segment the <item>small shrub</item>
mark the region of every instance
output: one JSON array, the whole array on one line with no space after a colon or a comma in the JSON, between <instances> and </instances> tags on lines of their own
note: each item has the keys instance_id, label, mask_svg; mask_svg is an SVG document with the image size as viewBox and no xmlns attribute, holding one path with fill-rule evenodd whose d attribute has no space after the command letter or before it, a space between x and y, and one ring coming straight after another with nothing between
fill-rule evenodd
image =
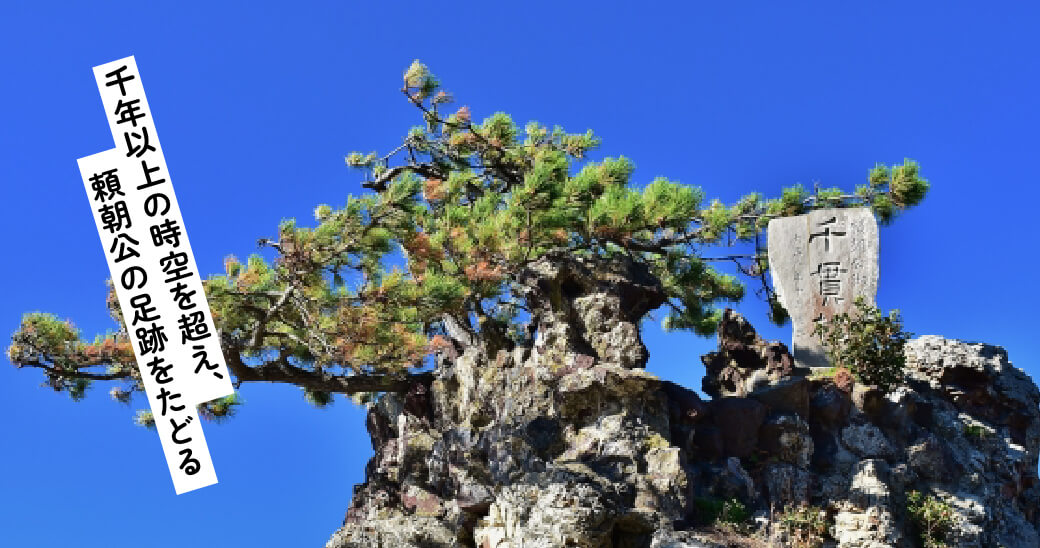
<instances>
[{"instance_id":1,"label":"small shrub","mask_svg":"<svg viewBox=\"0 0 1040 548\"><path fill-rule=\"evenodd\" d=\"M722 501L710 498L697 498L693 500L695 519L698 525L709 525L715 522L721 512L722 506Z\"/></svg>"},{"instance_id":2,"label":"small shrub","mask_svg":"<svg viewBox=\"0 0 1040 548\"><path fill-rule=\"evenodd\" d=\"M967 437L972 438L979 440L985 439L988 433L987 429L983 426L978 424L965 425L964 432Z\"/></svg>"},{"instance_id":3,"label":"small shrub","mask_svg":"<svg viewBox=\"0 0 1040 548\"><path fill-rule=\"evenodd\" d=\"M788 545L794 548L819 548L823 545L827 532L827 525L826 514L820 507L802 505L787 508L779 517L780 526L787 536Z\"/></svg>"},{"instance_id":4,"label":"small shrub","mask_svg":"<svg viewBox=\"0 0 1040 548\"><path fill-rule=\"evenodd\" d=\"M750 520L751 516L750 512L746 506L737 499L731 499L722 503L722 507L717 519L718 522L734 525L740 525L745 523Z\"/></svg>"},{"instance_id":5,"label":"small shrub","mask_svg":"<svg viewBox=\"0 0 1040 548\"><path fill-rule=\"evenodd\" d=\"M907 494L907 511L918 532L920 541L925 548L946 548L948 538L953 522L953 510L950 505L930 495L926 496L918 491L912 491Z\"/></svg>"},{"instance_id":6,"label":"small shrub","mask_svg":"<svg viewBox=\"0 0 1040 548\"><path fill-rule=\"evenodd\" d=\"M697 520L701 525L721 525L738 526L747 522L751 516L746 506L737 499L721 500L710 498L695 498L694 504Z\"/></svg>"},{"instance_id":7,"label":"small shrub","mask_svg":"<svg viewBox=\"0 0 1040 548\"><path fill-rule=\"evenodd\" d=\"M886 316L877 308L867 304L862 297L856 297L853 312L835 315L829 322L817 322L813 333L819 337L826 349L832 365L838 368L847 368L859 381L869 385L875 385L886 392L903 381L905 365L904 346L912 334L904 330L898 310L893 310Z\"/></svg>"}]
</instances>

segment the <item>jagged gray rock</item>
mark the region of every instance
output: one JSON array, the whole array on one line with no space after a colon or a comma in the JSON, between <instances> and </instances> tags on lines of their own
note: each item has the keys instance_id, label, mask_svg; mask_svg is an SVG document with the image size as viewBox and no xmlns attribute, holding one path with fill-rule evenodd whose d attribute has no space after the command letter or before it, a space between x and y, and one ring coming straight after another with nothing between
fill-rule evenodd
<instances>
[{"instance_id":1,"label":"jagged gray rock","mask_svg":"<svg viewBox=\"0 0 1040 548\"><path fill-rule=\"evenodd\" d=\"M702 527L701 501L739 499L758 517L758 525L742 532L743 546L780 546L778 514L791 504L809 503L825 509L831 546L847 548L911 547L916 535L906 513L906 492L916 489L948 502L954 510L953 546L1040 547L1037 466L1040 437L1040 390L996 347L926 336L908 343L908 383L887 395L858 388L849 395L824 378L809 380L794 375L786 350L762 341L742 318L730 312L720 328L720 350L705 361L724 364L708 371L763 379L752 389L736 395L738 384L708 378L704 385L721 388L713 402L640 369L646 355L631 317L619 302L595 298L602 286L582 280L571 268L555 267L549 280L574 285L536 317L537 332L530 347L503 348L469 345L441 361L433 381L404 395L386 394L370 407L368 423L375 453L367 468L365 482L357 486L344 524L327 543L327 548L382 547L447 547L514 548L578 546L590 548L668 548L724 546L727 540Z\"/></svg>"}]
</instances>

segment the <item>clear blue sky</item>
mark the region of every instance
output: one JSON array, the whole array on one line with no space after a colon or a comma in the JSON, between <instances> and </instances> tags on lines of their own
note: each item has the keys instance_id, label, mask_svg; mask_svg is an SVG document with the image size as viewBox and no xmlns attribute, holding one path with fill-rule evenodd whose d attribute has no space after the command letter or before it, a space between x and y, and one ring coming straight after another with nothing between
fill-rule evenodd
<instances>
[{"instance_id":1,"label":"clear blue sky","mask_svg":"<svg viewBox=\"0 0 1040 548\"><path fill-rule=\"evenodd\" d=\"M728 202L756 188L769 195L792 183L854 186L874 163L917 159L934 188L923 204L881 231L880 306L902 309L909 330L1004 345L1016 365L1040 374L1040 345L1036 340L1038 174L1038 11L1022 2L881 2L684 3L682 8L641 1L624 8L603 2L403 3L396 10L367 3L277 6L254 2L100 3L91 6L9 1L0 20L0 49L4 57L0 104L0 206L7 249L0 278L8 292L0 303L0 332L14 332L22 312L40 310L71 318L88 336L112 326L103 304L108 273L77 170L75 159L113 147L90 67L135 54L198 262L206 273L220 271L225 254L248 255L286 216L308 221L315 204L341 204L348 193L360 193L358 177L342 165L348 150L388 150L419 120L398 92L402 70L420 57L479 119L497 110L579 131L593 127L604 140L597 157L623 154L635 160L640 183L661 175L700 186ZM220 484L175 497L156 434L131 424L132 409L112 402L100 385L80 404L39 387L43 375L0 364L0 415L5 436L0 459L0 546L320 546L339 524L371 452L360 409L341 399L329 410L311 409L294 387L245 385L241 392L248 404L230 424L205 426ZM699 388L700 361L713 341L649 330L652 372ZM764 328L763 307L750 300L739 308ZM770 337L788 339L787 330L763 329Z\"/></svg>"}]
</instances>

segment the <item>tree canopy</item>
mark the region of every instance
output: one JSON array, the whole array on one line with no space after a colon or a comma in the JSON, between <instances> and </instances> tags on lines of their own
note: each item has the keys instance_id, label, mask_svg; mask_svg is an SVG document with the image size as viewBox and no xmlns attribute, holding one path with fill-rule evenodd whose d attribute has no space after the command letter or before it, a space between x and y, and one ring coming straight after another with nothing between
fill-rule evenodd
<instances>
[{"instance_id":1,"label":"tree canopy","mask_svg":"<svg viewBox=\"0 0 1040 548\"><path fill-rule=\"evenodd\" d=\"M275 252L273 261L256 254L243 261L228 256L224 273L207 278L204 286L229 367L237 382L287 382L302 387L315 404L328 403L333 393L356 394L403 390L434 353L446 351L461 334L501 345L524 344L529 295L521 281L535 261L579 256L605 265L625 261L644 268L663 291L664 327L710 335L719 321L719 303L740 301L746 292L742 280L713 268L716 260L734 261L771 303L773 321L783 322L785 317L766 280L767 260L758 239L770 219L824 207L870 206L883 224L923 199L929 187L912 160L893 166L877 164L855 190L786 187L773 199L754 192L730 204L708 199L702 189L660 177L637 185L633 161L623 157L587 160L601 140L590 130L580 134L530 121L522 130L502 111L475 122L469 107L450 108L453 98L419 60L406 70L401 91L418 112L422 123L409 130L401 145L385 154L352 152L345 164L364 173L367 194L349 197L342 208L320 205L314 210L315 226L302 226L292 219L279 225L276 237L258 241ZM88 342L71 322L46 313L26 313L7 351L13 365L44 370L46 385L80 399L94 381L119 381L109 394L124 402L143 387L115 294L110 290L107 304L118 328ZM755 244L753 254L709 257L705 253L740 242ZM234 397L202 405L203 415L222 417L234 410Z\"/></svg>"}]
</instances>

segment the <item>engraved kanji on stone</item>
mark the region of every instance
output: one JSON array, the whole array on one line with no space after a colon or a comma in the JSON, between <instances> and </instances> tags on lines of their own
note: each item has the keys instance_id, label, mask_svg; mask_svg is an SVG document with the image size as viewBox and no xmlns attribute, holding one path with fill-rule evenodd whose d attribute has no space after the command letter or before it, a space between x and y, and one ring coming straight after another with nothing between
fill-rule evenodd
<instances>
[{"instance_id":1,"label":"engraved kanji on stone","mask_svg":"<svg viewBox=\"0 0 1040 548\"><path fill-rule=\"evenodd\" d=\"M833 236L837 237L844 236L848 233L844 230L838 230L838 227L829 225L837 225L837 216L833 216L822 222L817 223L818 226L823 226L824 228L816 232L811 233L809 237L810 244L814 238L823 236L824 246L824 250L828 252L831 250L831 242L830 238Z\"/></svg>"},{"instance_id":2,"label":"engraved kanji on stone","mask_svg":"<svg viewBox=\"0 0 1040 548\"><path fill-rule=\"evenodd\" d=\"M847 269L841 267L841 261L831 261L818 264L816 271L810 273L811 276L817 276L819 285L820 294L823 298L823 305L829 304L827 299L832 299L838 303L845 299L841 296L842 278L841 274L848 273Z\"/></svg>"}]
</instances>

